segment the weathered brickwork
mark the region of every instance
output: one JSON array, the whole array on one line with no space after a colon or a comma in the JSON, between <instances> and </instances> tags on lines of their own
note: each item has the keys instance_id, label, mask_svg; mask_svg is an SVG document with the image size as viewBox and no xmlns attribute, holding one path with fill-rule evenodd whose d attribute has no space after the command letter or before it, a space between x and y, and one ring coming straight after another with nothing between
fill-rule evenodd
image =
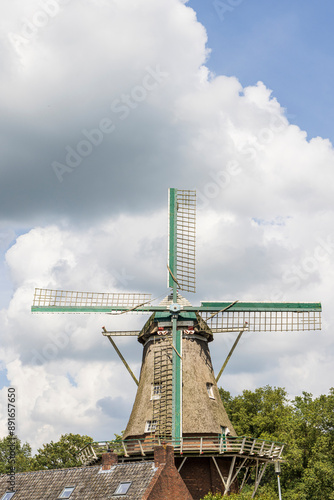
<instances>
[{"instance_id":1,"label":"weathered brickwork","mask_svg":"<svg viewBox=\"0 0 334 500\"><path fill-rule=\"evenodd\" d=\"M184 463L180 471L180 474L190 493L193 499L194 500L199 500L205 496L210 490L214 493L224 493L224 486L212 458L208 457L188 457ZM224 478L228 476L229 469L231 463L231 459L223 459L218 457L216 460L218 466ZM230 492L237 492L237 482L231 485ZM176 462L177 469L183 459L177 458Z\"/></svg>"},{"instance_id":2,"label":"weathered brickwork","mask_svg":"<svg viewBox=\"0 0 334 500\"><path fill-rule=\"evenodd\" d=\"M174 452L172 446L157 446L154 455L155 464L158 468L157 473L142 500L193 500L186 486L176 468L174 462Z\"/></svg>"}]
</instances>

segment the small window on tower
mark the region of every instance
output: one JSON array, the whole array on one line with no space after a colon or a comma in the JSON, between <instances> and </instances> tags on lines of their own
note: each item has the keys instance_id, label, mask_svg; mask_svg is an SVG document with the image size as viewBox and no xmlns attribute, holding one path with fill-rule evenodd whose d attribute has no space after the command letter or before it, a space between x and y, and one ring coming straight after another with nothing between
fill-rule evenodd
<instances>
[{"instance_id":1,"label":"small window on tower","mask_svg":"<svg viewBox=\"0 0 334 500\"><path fill-rule=\"evenodd\" d=\"M157 424L157 421L155 420L148 420L147 422L146 420L145 433L151 433L155 432Z\"/></svg>"},{"instance_id":2,"label":"small window on tower","mask_svg":"<svg viewBox=\"0 0 334 500\"><path fill-rule=\"evenodd\" d=\"M215 399L213 391L213 384L211 383L207 383L206 386L208 394L211 399Z\"/></svg>"},{"instance_id":3,"label":"small window on tower","mask_svg":"<svg viewBox=\"0 0 334 500\"><path fill-rule=\"evenodd\" d=\"M162 385L156 384L152 384L151 387L151 400L155 400L160 399L161 395Z\"/></svg>"}]
</instances>

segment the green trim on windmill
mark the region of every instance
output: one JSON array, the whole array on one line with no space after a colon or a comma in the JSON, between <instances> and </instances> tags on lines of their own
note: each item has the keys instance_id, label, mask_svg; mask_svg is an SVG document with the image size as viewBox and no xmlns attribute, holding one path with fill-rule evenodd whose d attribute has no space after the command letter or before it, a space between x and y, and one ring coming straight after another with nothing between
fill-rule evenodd
<instances>
[{"instance_id":1,"label":"green trim on windmill","mask_svg":"<svg viewBox=\"0 0 334 500\"><path fill-rule=\"evenodd\" d=\"M237 302L231 306L231 302L201 302L201 306L181 306L181 314L186 318L186 313L199 312L218 312L228 307L228 311L248 312L268 312L272 311L280 312L284 312L288 311L293 312L321 312L322 308L320 303L285 303L263 302ZM31 306L31 312L84 313L96 313L129 312L145 312L149 313L155 312L168 315L168 306L156 306L150 305L148 306L140 306L133 308L122 306L103 307L97 306ZM188 319L193 319L190 315Z\"/></svg>"},{"instance_id":2,"label":"green trim on windmill","mask_svg":"<svg viewBox=\"0 0 334 500\"><path fill-rule=\"evenodd\" d=\"M174 188L170 188L169 191L169 243L168 264L169 268L168 279L168 286L173 288L175 284L172 274L177 280L177 190Z\"/></svg>"},{"instance_id":3,"label":"green trim on windmill","mask_svg":"<svg viewBox=\"0 0 334 500\"><path fill-rule=\"evenodd\" d=\"M282 312L289 311L293 312L314 311L321 311L321 303L293 303L257 302L237 302L230 307L231 302L201 302L201 307L197 309L200 311L218 311L228 307L228 311L237 311L244 312L248 311L252 312L269 311L267 312L274 311Z\"/></svg>"},{"instance_id":4,"label":"green trim on windmill","mask_svg":"<svg viewBox=\"0 0 334 500\"><path fill-rule=\"evenodd\" d=\"M178 316L178 321L191 320L196 321L197 319L195 312L189 312L181 310ZM155 320L164 321L171 321L172 313L164 312L156 312L155 316Z\"/></svg>"},{"instance_id":5,"label":"green trim on windmill","mask_svg":"<svg viewBox=\"0 0 334 500\"><path fill-rule=\"evenodd\" d=\"M173 335L172 374L172 437L176 444L179 442L182 436L182 338L181 331L177 329L177 324L178 318L174 316L172 319L173 325Z\"/></svg>"},{"instance_id":6,"label":"green trim on windmill","mask_svg":"<svg viewBox=\"0 0 334 500\"><path fill-rule=\"evenodd\" d=\"M180 359L182 346L182 336L181 331L177 329L177 324L179 317L180 307L177 312L171 314L172 324L172 343L173 349L172 360L172 436L176 443L181 439L182 435L182 359ZM177 300L177 212L177 189L171 187L169 190L169 253L168 264L169 278L168 282L173 291L173 302L176 306Z\"/></svg>"}]
</instances>

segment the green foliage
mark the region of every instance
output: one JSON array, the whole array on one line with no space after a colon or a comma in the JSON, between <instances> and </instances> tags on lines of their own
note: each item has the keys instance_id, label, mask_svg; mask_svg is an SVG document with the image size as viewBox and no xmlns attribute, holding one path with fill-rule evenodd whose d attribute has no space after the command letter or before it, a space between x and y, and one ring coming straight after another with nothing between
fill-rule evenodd
<instances>
[{"instance_id":1,"label":"green foliage","mask_svg":"<svg viewBox=\"0 0 334 500\"><path fill-rule=\"evenodd\" d=\"M224 498L219 494L214 494L210 492L210 493L205 496L202 500L220 500Z\"/></svg>"},{"instance_id":2,"label":"green foliage","mask_svg":"<svg viewBox=\"0 0 334 500\"><path fill-rule=\"evenodd\" d=\"M115 439L108 442L110 447L114 452L119 454L123 454L123 448L122 443L124 431L121 431L121 435L115 434L114 433Z\"/></svg>"},{"instance_id":3,"label":"green foliage","mask_svg":"<svg viewBox=\"0 0 334 500\"><path fill-rule=\"evenodd\" d=\"M30 470L31 452L31 448L29 444L25 443L21 446L21 441L15 436L8 436L0 440L0 474L8 474L10 471L12 466L14 466L16 472L21 472Z\"/></svg>"},{"instance_id":4,"label":"green foliage","mask_svg":"<svg viewBox=\"0 0 334 500\"><path fill-rule=\"evenodd\" d=\"M31 466L32 470L55 469L74 467L82 465L76 454L83 447L90 442L94 442L92 438L88 436L82 436L78 434L66 434L61 436L60 440L55 443L52 440L49 444L44 444L43 447L38 449L38 452L31 461Z\"/></svg>"},{"instance_id":5,"label":"green foliage","mask_svg":"<svg viewBox=\"0 0 334 500\"><path fill-rule=\"evenodd\" d=\"M281 388L271 388L269 385L254 391L246 390L240 395L234 398L226 391L219 389L224 405L229 416L238 435L244 435L257 438L281 440L282 436L287 437L286 428L286 423L290 421L292 417L293 410L287 399L287 394L285 390Z\"/></svg>"},{"instance_id":6,"label":"green foliage","mask_svg":"<svg viewBox=\"0 0 334 500\"><path fill-rule=\"evenodd\" d=\"M286 443L281 477L282 495L285 500L334 500L334 388L331 389L329 395L322 395L314 399L311 394L305 392L292 401L288 400L286 391L281 388L273 388L266 386L253 391L245 390L242 394L233 398L228 391L220 389L221 398L238 435L242 435L278 441ZM273 498L277 499L277 480L272 467L268 467L262 481L262 489L259 489L256 498L267 500ZM228 497L242 500L251 498L246 494Z\"/></svg>"},{"instance_id":7,"label":"green foliage","mask_svg":"<svg viewBox=\"0 0 334 500\"><path fill-rule=\"evenodd\" d=\"M334 500L334 494L334 389L332 388L328 396L322 395L313 400L312 395L304 392L302 396L296 397L293 402L295 413L293 446L288 447L287 453L288 461L293 456L292 468L287 478L286 485L298 481L297 491L299 497L291 496L291 500L295 498L319 500Z\"/></svg>"},{"instance_id":8,"label":"green foliage","mask_svg":"<svg viewBox=\"0 0 334 500\"><path fill-rule=\"evenodd\" d=\"M256 497L255 495L256 500L278 500L278 494L277 489L278 488L274 489L268 485L264 485L266 486L261 487L257 490ZM249 492L242 492L238 494L232 494L227 498L234 500L252 500L252 490L247 491Z\"/></svg>"},{"instance_id":9,"label":"green foliage","mask_svg":"<svg viewBox=\"0 0 334 500\"><path fill-rule=\"evenodd\" d=\"M243 491L237 494L233 493L228 496L229 497L224 497L220 494L216 494L210 493L201 500L222 500L227 498L230 500L252 500L252 490L247 491ZM267 486L259 488L256 495L256 500L277 500L278 496L277 491L273 491L272 489Z\"/></svg>"}]
</instances>

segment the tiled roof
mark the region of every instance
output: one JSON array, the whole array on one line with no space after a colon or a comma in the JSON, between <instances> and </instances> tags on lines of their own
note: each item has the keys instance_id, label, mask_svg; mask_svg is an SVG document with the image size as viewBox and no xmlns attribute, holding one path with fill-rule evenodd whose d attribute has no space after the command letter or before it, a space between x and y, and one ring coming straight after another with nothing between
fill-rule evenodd
<instances>
[{"instance_id":1,"label":"tiled roof","mask_svg":"<svg viewBox=\"0 0 334 500\"><path fill-rule=\"evenodd\" d=\"M12 500L57 500L65 487L76 487L70 497L70 500L103 500L110 499L115 500L119 499L132 500L137 500L141 499L152 479L156 470L153 462L140 462L114 465L109 471L102 471L100 466L50 470L17 473L15 477L16 483L16 492ZM113 495L120 482L126 481L132 482L127 494L125 495ZM0 499L8 489L8 479L6 475L0 475Z\"/></svg>"}]
</instances>

